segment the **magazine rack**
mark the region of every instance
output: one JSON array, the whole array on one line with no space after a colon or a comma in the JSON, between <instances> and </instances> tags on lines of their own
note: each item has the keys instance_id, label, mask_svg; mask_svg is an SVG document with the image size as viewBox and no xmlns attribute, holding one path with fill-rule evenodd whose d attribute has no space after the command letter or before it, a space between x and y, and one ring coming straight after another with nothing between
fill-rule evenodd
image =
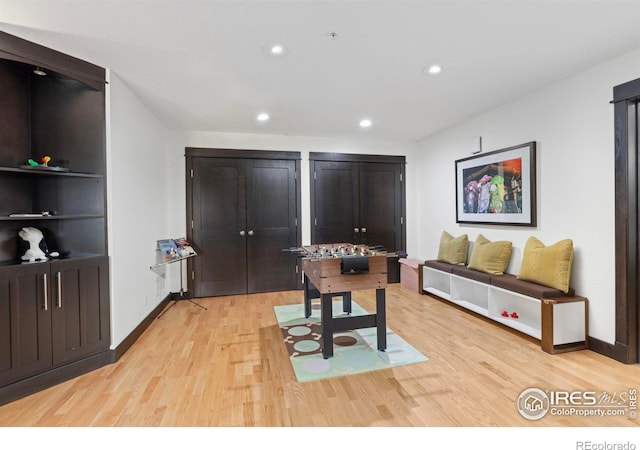
<instances>
[{"instance_id":1,"label":"magazine rack","mask_svg":"<svg viewBox=\"0 0 640 450\"><path fill-rule=\"evenodd\" d=\"M161 312L157 318L159 318L179 301L184 300L188 301L193 304L207 311L207 308L197 303L191 299L187 291L183 287L183 266L182 262L190 258L197 256L198 255L194 253L186 256L176 257L169 260L158 263L150 267L151 270L177 262L179 262L180 272L180 292L170 292L169 296L169 300L174 302Z\"/></svg>"}]
</instances>

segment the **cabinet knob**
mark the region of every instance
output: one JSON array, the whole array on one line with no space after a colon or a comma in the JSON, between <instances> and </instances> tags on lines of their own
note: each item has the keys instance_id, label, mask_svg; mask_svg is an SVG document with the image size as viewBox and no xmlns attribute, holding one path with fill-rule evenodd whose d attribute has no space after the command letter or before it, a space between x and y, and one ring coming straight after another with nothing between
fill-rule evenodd
<instances>
[{"instance_id":1,"label":"cabinet knob","mask_svg":"<svg viewBox=\"0 0 640 450\"><path fill-rule=\"evenodd\" d=\"M364 233L366 233L367 230L364 226L362 229L361 227L361 232Z\"/></svg>"},{"instance_id":2,"label":"cabinet knob","mask_svg":"<svg viewBox=\"0 0 640 450\"><path fill-rule=\"evenodd\" d=\"M358 233L360 231L359 228L354 228L354 233Z\"/></svg>"},{"instance_id":3,"label":"cabinet knob","mask_svg":"<svg viewBox=\"0 0 640 450\"><path fill-rule=\"evenodd\" d=\"M245 236L245 231L243 230L242 229L239 233L240 236Z\"/></svg>"},{"instance_id":4,"label":"cabinet knob","mask_svg":"<svg viewBox=\"0 0 640 450\"><path fill-rule=\"evenodd\" d=\"M254 235L254 231L253 230L249 230L248 233L249 236L253 236Z\"/></svg>"}]
</instances>

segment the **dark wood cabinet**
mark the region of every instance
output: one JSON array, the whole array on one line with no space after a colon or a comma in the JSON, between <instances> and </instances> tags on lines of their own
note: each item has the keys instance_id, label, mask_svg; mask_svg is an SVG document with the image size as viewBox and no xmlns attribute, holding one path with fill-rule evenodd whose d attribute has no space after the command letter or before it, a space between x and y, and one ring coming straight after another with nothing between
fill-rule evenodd
<instances>
[{"instance_id":1,"label":"dark wood cabinet","mask_svg":"<svg viewBox=\"0 0 640 450\"><path fill-rule=\"evenodd\" d=\"M380 245L389 251L403 251L406 245L405 228L405 200L404 183L405 157L366 155L311 153L310 158L312 228L311 233L312 243L350 242L355 244Z\"/></svg>"},{"instance_id":2,"label":"dark wood cabinet","mask_svg":"<svg viewBox=\"0 0 640 450\"><path fill-rule=\"evenodd\" d=\"M80 374L109 362L110 331L106 204L105 97L105 69L0 31L0 404ZM37 262L21 261L19 231L25 226L41 230L49 250L60 253L59 259ZM30 165L30 160L40 164L45 156L51 157L47 167ZM39 69L46 75L38 75L34 69Z\"/></svg>"},{"instance_id":3,"label":"dark wood cabinet","mask_svg":"<svg viewBox=\"0 0 640 450\"><path fill-rule=\"evenodd\" d=\"M108 349L110 343L109 293L108 284L109 273L107 256L51 262L50 290L52 318L53 365L65 363Z\"/></svg>"},{"instance_id":4,"label":"dark wood cabinet","mask_svg":"<svg viewBox=\"0 0 640 450\"><path fill-rule=\"evenodd\" d=\"M52 367L51 322L51 307L49 295L49 264L18 266L0 269L0 386L37 374Z\"/></svg>"},{"instance_id":5,"label":"dark wood cabinet","mask_svg":"<svg viewBox=\"0 0 640 450\"><path fill-rule=\"evenodd\" d=\"M106 256L68 261L44 262L6 268L0 271L0 338L2 342L0 353L0 387L107 349L110 343L108 283L108 262Z\"/></svg>"},{"instance_id":6,"label":"dark wood cabinet","mask_svg":"<svg viewBox=\"0 0 640 450\"><path fill-rule=\"evenodd\" d=\"M296 289L299 284L295 258L282 250L300 245L299 217L299 153L207 149L187 149L187 169L188 173L187 200L188 225L191 231L190 240L198 249L198 256L189 261L190 281L189 290L197 297L266 292Z\"/></svg>"}]
</instances>

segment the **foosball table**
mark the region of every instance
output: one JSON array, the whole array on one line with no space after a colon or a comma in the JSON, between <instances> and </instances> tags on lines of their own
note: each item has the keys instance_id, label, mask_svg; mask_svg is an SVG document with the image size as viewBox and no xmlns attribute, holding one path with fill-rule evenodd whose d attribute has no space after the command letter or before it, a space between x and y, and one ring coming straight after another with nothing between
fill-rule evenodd
<instances>
[{"instance_id":1,"label":"foosball table","mask_svg":"<svg viewBox=\"0 0 640 450\"><path fill-rule=\"evenodd\" d=\"M388 252L372 247L347 243L309 245L290 250L296 252L301 259L304 276L304 295L305 317L311 317L312 299L321 298L322 352L325 359L333 356L333 332L375 327L377 328L377 350L382 351L386 350L386 306L387 262ZM376 310L374 314L351 316L351 291L376 289ZM334 297L343 297L343 311L350 315L333 318L332 303Z\"/></svg>"}]
</instances>

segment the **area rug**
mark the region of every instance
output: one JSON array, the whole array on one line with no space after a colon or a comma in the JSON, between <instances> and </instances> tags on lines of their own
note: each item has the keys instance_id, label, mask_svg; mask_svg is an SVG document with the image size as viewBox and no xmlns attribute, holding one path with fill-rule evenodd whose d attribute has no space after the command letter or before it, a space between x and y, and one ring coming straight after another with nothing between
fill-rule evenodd
<instances>
[{"instance_id":1,"label":"area rug","mask_svg":"<svg viewBox=\"0 0 640 450\"><path fill-rule=\"evenodd\" d=\"M376 370L427 361L427 358L399 336L387 328L387 351L377 351L376 327L334 333L334 356L327 359L322 358L321 339L320 304L314 304L311 317L304 318L304 304L300 304L275 306L274 311L283 336L283 340L288 352L293 369L298 381L309 381ZM333 302L333 316L338 317L346 315L342 310L342 300ZM352 316L369 314L355 302L352 302Z\"/></svg>"}]
</instances>

